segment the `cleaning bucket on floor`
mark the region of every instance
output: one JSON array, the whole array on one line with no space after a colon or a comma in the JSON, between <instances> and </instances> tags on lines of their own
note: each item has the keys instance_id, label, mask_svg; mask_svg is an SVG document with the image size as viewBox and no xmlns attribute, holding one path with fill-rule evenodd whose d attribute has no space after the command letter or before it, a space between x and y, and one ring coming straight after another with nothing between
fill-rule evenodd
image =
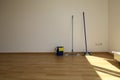
<instances>
[{"instance_id":1,"label":"cleaning bucket on floor","mask_svg":"<svg viewBox=\"0 0 120 80\"><path fill-rule=\"evenodd\" d=\"M64 52L64 47L62 46L57 46L56 49L56 55L58 56L62 56Z\"/></svg>"}]
</instances>

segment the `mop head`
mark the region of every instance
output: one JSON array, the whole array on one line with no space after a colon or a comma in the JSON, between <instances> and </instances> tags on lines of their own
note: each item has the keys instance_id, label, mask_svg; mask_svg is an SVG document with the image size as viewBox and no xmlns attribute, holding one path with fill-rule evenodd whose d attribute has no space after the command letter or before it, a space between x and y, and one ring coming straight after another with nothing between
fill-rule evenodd
<instances>
[{"instance_id":1,"label":"mop head","mask_svg":"<svg viewBox=\"0 0 120 80\"><path fill-rule=\"evenodd\" d=\"M80 56L80 54L78 53L71 53L73 54L68 53L70 54L65 54L65 56Z\"/></svg>"}]
</instances>

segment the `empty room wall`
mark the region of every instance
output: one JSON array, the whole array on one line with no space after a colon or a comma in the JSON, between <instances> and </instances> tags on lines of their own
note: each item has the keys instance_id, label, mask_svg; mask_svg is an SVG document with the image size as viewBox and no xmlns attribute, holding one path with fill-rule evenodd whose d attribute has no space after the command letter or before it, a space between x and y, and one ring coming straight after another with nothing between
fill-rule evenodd
<instances>
[{"instance_id":1,"label":"empty room wall","mask_svg":"<svg viewBox=\"0 0 120 80\"><path fill-rule=\"evenodd\" d=\"M64 46L65 48L65 52L71 52L71 32L72 34L71 26L72 28L71 20L71 16L74 15L74 51L76 52L80 52L85 50L84 47L84 40L83 27L82 12L85 11L86 17L87 36L88 42L88 47L89 51L103 52L108 51L108 0L0 0L0 28L1 32L0 37L0 52L53 52L55 47L58 46Z\"/></svg>"},{"instance_id":2,"label":"empty room wall","mask_svg":"<svg viewBox=\"0 0 120 80\"><path fill-rule=\"evenodd\" d=\"M109 49L110 52L115 51L120 51L120 8L119 10L120 6L120 0L109 0L109 45L110 43L109 47L110 51Z\"/></svg>"}]
</instances>

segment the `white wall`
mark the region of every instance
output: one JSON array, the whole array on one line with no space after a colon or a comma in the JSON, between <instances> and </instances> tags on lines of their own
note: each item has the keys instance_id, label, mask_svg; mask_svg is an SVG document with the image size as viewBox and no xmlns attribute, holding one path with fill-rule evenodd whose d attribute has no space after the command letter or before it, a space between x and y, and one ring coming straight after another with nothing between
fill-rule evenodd
<instances>
[{"instance_id":1,"label":"white wall","mask_svg":"<svg viewBox=\"0 0 120 80\"><path fill-rule=\"evenodd\" d=\"M109 45L110 43L109 47L110 51L109 49L110 53L112 51L120 51L120 0L109 0Z\"/></svg>"},{"instance_id":2,"label":"white wall","mask_svg":"<svg viewBox=\"0 0 120 80\"><path fill-rule=\"evenodd\" d=\"M70 52L71 50L71 17L73 14L75 18L74 23L74 50L75 52L80 51L84 51L84 43L83 28L82 11L85 11L86 15L86 20L88 45L88 49L91 51L108 51L108 0L0 0L0 28L1 32L0 51L3 52L53 52L55 47L59 45L63 45L65 48L65 52Z\"/></svg>"}]
</instances>

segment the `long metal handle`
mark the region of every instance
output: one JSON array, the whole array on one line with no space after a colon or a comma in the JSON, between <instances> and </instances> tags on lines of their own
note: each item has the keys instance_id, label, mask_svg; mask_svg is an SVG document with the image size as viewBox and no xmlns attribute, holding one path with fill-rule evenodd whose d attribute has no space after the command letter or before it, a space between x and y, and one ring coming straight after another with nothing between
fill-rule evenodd
<instances>
[{"instance_id":1,"label":"long metal handle","mask_svg":"<svg viewBox=\"0 0 120 80\"><path fill-rule=\"evenodd\" d=\"M73 47L73 43L74 45L73 40L73 22L74 16L72 14L72 52L74 52Z\"/></svg>"},{"instance_id":2,"label":"long metal handle","mask_svg":"<svg viewBox=\"0 0 120 80\"><path fill-rule=\"evenodd\" d=\"M85 47L86 51L85 54L88 54L87 42L86 29L85 17L85 13L83 11L83 17L84 29L84 33L85 43Z\"/></svg>"}]
</instances>

